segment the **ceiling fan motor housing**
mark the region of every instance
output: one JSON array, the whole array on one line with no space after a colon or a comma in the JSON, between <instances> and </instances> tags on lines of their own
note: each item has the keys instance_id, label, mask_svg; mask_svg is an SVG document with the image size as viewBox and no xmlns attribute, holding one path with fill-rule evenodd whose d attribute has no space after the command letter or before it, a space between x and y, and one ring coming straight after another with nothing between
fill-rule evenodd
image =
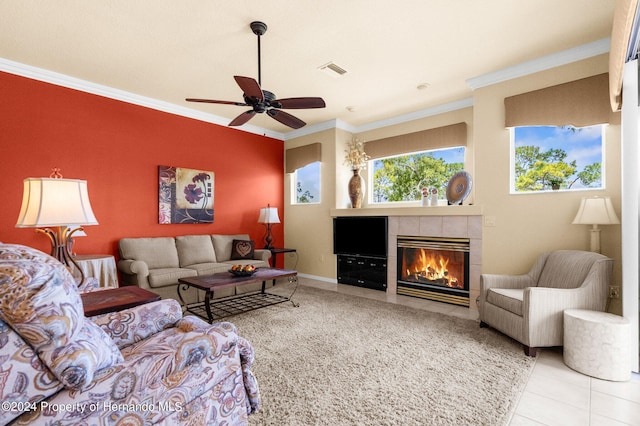
<instances>
[{"instance_id":1,"label":"ceiling fan motor housing","mask_svg":"<svg viewBox=\"0 0 640 426\"><path fill-rule=\"evenodd\" d=\"M253 97L249 97L245 94L243 94L244 99L247 104L252 106L254 111L257 113L262 113L266 111L270 107L279 107L279 103L275 102L272 106L272 102L276 100L275 94L271 92L266 90L262 90L263 96L263 100L261 101Z\"/></svg>"}]
</instances>

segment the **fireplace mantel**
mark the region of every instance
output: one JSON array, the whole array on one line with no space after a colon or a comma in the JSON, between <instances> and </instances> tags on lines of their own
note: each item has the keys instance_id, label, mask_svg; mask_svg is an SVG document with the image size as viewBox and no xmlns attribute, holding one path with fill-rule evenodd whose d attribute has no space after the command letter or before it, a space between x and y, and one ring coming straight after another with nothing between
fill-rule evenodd
<instances>
[{"instance_id":1,"label":"fireplace mantel","mask_svg":"<svg viewBox=\"0 0 640 426\"><path fill-rule=\"evenodd\" d=\"M483 210L481 205L458 205L454 206L415 207L373 207L341 209L331 209L329 214L333 217L342 216L478 216L482 215Z\"/></svg>"}]
</instances>

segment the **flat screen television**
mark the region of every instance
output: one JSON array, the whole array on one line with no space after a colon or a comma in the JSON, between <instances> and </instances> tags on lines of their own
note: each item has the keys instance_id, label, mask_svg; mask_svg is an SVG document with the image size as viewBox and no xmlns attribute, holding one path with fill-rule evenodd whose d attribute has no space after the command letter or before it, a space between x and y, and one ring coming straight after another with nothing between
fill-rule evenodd
<instances>
[{"instance_id":1,"label":"flat screen television","mask_svg":"<svg viewBox=\"0 0 640 426\"><path fill-rule=\"evenodd\" d=\"M355 255L382 257L387 257L387 216L367 216L365 217L335 217L333 230L334 232L334 254Z\"/></svg>"}]
</instances>

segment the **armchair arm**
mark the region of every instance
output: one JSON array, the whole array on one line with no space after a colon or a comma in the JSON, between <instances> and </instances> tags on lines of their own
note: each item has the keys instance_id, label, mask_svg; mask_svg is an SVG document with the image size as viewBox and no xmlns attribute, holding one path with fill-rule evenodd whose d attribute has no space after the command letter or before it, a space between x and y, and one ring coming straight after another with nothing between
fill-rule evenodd
<instances>
[{"instance_id":1,"label":"armchair arm","mask_svg":"<svg viewBox=\"0 0 640 426\"><path fill-rule=\"evenodd\" d=\"M539 287L533 287L525 289L523 298L524 338L528 345L534 347L559 346L563 344L563 311L567 309L594 309L591 299L592 291L588 286L570 289Z\"/></svg>"},{"instance_id":2,"label":"armchair arm","mask_svg":"<svg viewBox=\"0 0 640 426\"><path fill-rule=\"evenodd\" d=\"M142 288L149 288L148 282L149 270L148 266L145 261L137 260L119 260L117 264L117 268L125 277L126 284L137 285Z\"/></svg>"},{"instance_id":3,"label":"armchair arm","mask_svg":"<svg viewBox=\"0 0 640 426\"><path fill-rule=\"evenodd\" d=\"M260 408L261 403L259 390L256 378L250 369L254 361L254 349L250 342L239 336L238 339L238 345L239 349L245 389L247 394L247 413L250 414L257 412Z\"/></svg>"},{"instance_id":4,"label":"armchair arm","mask_svg":"<svg viewBox=\"0 0 640 426\"><path fill-rule=\"evenodd\" d=\"M271 251L267 249L255 249L254 252L254 259L257 260L261 260L266 262L269 263L269 259L271 258Z\"/></svg>"},{"instance_id":5,"label":"armchair arm","mask_svg":"<svg viewBox=\"0 0 640 426\"><path fill-rule=\"evenodd\" d=\"M104 330L114 341L120 350L176 324L182 317L182 310L180 305L175 299L166 299L142 305L116 312L109 313L92 317L90 319Z\"/></svg>"},{"instance_id":6,"label":"armchair arm","mask_svg":"<svg viewBox=\"0 0 640 426\"><path fill-rule=\"evenodd\" d=\"M177 325L179 329L185 332L191 332L195 331L215 335L220 335L227 339L232 338L233 345L237 344L242 372L244 385L247 396L247 413L252 414L259 410L261 403L259 390L256 378L250 369L254 361L254 349L250 342L238 335L236 326L228 322L221 322L210 324L206 323L198 318L192 316L188 316L180 320ZM224 354L225 350L230 350L233 346L228 344L226 345L219 345L219 348ZM212 358L218 358L217 354Z\"/></svg>"},{"instance_id":7,"label":"armchair arm","mask_svg":"<svg viewBox=\"0 0 640 426\"><path fill-rule=\"evenodd\" d=\"M510 275L488 274L481 274L480 281L480 304L484 303L488 290L492 288L523 289L527 287L536 286L529 275Z\"/></svg>"}]
</instances>

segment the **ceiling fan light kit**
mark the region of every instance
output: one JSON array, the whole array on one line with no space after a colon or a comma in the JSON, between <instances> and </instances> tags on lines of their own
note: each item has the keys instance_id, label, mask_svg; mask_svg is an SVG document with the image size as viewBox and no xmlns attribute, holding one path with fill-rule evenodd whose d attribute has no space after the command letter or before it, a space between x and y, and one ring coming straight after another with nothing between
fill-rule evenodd
<instances>
[{"instance_id":1,"label":"ceiling fan light kit","mask_svg":"<svg viewBox=\"0 0 640 426\"><path fill-rule=\"evenodd\" d=\"M298 118L280 109L300 109L323 108L327 105L321 97L303 97L278 99L274 93L261 88L261 54L260 37L267 31L267 25L259 20L250 23L250 28L257 37L258 45L258 81L250 77L234 76L236 82L243 92L244 102L239 102L192 98L186 98L186 101L191 102L209 103L251 107L251 109L242 113L230 122L228 126L239 126L245 124L256 114L264 113L283 124L294 129L302 128L306 123Z\"/></svg>"}]
</instances>

